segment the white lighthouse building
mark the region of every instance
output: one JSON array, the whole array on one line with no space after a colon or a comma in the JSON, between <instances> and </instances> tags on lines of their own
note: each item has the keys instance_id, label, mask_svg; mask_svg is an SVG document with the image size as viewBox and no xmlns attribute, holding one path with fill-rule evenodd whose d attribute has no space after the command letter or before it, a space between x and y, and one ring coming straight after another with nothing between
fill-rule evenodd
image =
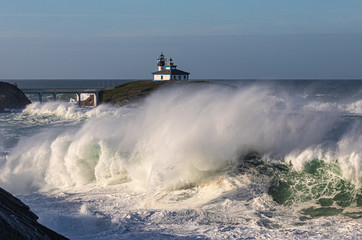
<instances>
[{"instance_id":1,"label":"white lighthouse building","mask_svg":"<svg viewBox=\"0 0 362 240\"><path fill-rule=\"evenodd\" d=\"M151 73L153 74L153 81L175 80L187 80L189 79L189 75L190 73L176 69L177 65L174 65L173 60L170 58L168 63L165 67L165 64L167 60L163 54L161 53L157 58L157 64L158 70L159 71Z\"/></svg>"}]
</instances>

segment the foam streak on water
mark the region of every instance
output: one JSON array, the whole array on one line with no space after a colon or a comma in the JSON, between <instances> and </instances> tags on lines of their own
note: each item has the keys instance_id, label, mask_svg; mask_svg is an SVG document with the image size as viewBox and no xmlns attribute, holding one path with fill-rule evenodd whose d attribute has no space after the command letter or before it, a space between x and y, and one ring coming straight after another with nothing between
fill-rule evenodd
<instances>
[{"instance_id":1,"label":"foam streak on water","mask_svg":"<svg viewBox=\"0 0 362 240\"><path fill-rule=\"evenodd\" d=\"M82 109L67 103L50 102L43 104L31 104L21 113L9 115L13 122L18 117L31 126L27 134L15 129L18 141L1 156L0 182L2 187L20 195L39 215L42 223L74 239L92 239L147 238L151 236L158 238L174 238L187 236L217 239L249 237L262 238L333 238L361 236L360 218L347 217L347 213L357 217L361 209L359 197L362 174L361 121L359 115L359 101L354 100L349 103L319 103L315 100L309 101L289 93L272 94L267 88L254 86L238 89L222 86L201 86L196 85L170 88L159 91L150 97L139 108L115 108L105 105L95 108ZM298 178L309 179L311 184L336 182L325 195L313 195L313 190L306 192L295 187ZM333 199L327 214L338 213L329 217L325 214L320 217L309 215L308 208L320 209L319 202ZM305 169L312 160L322 161L314 172ZM351 196L347 206L337 195ZM344 187L342 191L334 177L343 180ZM282 196L275 193L274 189L287 194ZM10 131L4 131L5 135L10 139ZM348 110L355 115L349 116Z\"/></svg>"}]
</instances>

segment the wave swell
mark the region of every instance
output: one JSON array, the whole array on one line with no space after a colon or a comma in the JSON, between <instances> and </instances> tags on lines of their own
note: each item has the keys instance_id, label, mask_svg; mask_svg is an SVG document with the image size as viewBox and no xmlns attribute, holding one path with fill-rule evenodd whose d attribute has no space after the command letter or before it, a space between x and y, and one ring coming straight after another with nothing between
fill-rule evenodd
<instances>
[{"instance_id":1,"label":"wave swell","mask_svg":"<svg viewBox=\"0 0 362 240\"><path fill-rule=\"evenodd\" d=\"M339 165L342 177L358 187L361 182L361 134L352 129L338 134L333 132L341 122L340 112L318 112L306 111L296 99L289 95L275 97L266 90L259 87L251 87L240 89L218 86L201 87L179 86L172 89L167 89L156 92L138 109L116 108L105 106L83 110L57 103L33 104L22 113L43 115L51 113L55 113L66 118L83 118L77 124L60 129L47 128L32 136L21 138L16 146L12 148L1 171L0 182L8 188L17 193L44 191L55 188L59 189L90 184L102 185L129 183L134 191L177 189L204 183L226 174L230 166L238 166L241 156L256 150L265 163L291 164L295 171L301 171L308 163L316 158L327 162ZM360 129L360 124L353 129Z\"/></svg>"}]
</instances>

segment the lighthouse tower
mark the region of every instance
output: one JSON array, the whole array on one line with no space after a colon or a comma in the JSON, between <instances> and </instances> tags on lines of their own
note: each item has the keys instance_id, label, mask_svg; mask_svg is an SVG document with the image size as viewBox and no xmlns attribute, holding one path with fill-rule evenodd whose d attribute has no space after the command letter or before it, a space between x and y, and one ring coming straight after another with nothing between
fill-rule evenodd
<instances>
[{"instance_id":1,"label":"lighthouse tower","mask_svg":"<svg viewBox=\"0 0 362 240\"><path fill-rule=\"evenodd\" d=\"M177 80L187 80L189 79L189 75L190 73L177 69L177 65L175 65L171 57L168 62L167 67L165 63L167 59L165 57L162 52L157 58L157 67L158 71L152 73L153 75L153 81Z\"/></svg>"},{"instance_id":2,"label":"lighthouse tower","mask_svg":"<svg viewBox=\"0 0 362 240\"><path fill-rule=\"evenodd\" d=\"M158 70L159 71L163 70L165 66L165 62L166 60L162 52L157 58L157 62Z\"/></svg>"}]
</instances>

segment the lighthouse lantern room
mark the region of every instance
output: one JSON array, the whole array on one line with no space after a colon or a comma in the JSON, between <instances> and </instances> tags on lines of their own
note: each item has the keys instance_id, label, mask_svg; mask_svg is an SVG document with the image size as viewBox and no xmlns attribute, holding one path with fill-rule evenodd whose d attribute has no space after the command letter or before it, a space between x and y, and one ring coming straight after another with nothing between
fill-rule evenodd
<instances>
[{"instance_id":1,"label":"lighthouse lantern room","mask_svg":"<svg viewBox=\"0 0 362 240\"><path fill-rule=\"evenodd\" d=\"M153 75L153 81L177 80L187 80L189 79L189 75L190 73L184 71L178 70L176 64L175 66L171 57L166 67L165 64L167 60L163 54L162 52L157 58L157 67L158 71L152 73Z\"/></svg>"}]
</instances>

